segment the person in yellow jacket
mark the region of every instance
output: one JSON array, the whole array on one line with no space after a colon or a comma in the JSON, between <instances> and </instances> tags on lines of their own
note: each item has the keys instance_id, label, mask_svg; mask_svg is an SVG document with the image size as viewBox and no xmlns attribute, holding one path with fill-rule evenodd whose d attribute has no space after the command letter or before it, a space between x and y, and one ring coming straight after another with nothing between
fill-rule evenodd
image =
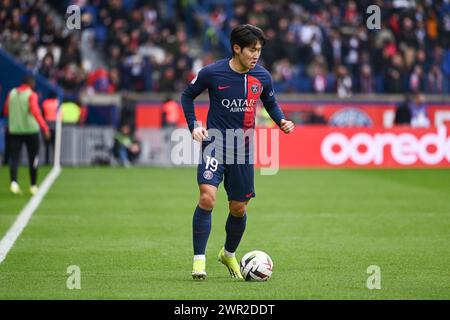
<instances>
[{"instance_id":1,"label":"person in yellow jacket","mask_svg":"<svg viewBox=\"0 0 450 320\"><path fill-rule=\"evenodd\" d=\"M81 109L79 105L77 103L69 101L68 101L61 103L62 121L63 123L70 124L78 124L80 120L81 114Z\"/></svg>"}]
</instances>

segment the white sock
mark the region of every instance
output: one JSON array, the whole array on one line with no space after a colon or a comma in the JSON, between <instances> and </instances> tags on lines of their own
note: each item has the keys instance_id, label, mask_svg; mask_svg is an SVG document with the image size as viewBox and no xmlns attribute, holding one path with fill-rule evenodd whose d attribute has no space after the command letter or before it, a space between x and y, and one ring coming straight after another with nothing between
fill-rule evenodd
<instances>
[{"instance_id":1,"label":"white sock","mask_svg":"<svg viewBox=\"0 0 450 320\"><path fill-rule=\"evenodd\" d=\"M225 248L224 251L225 256L230 257L235 257L235 253L233 252L228 252Z\"/></svg>"},{"instance_id":2,"label":"white sock","mask_svg":"<svg viewBox=\"0 0 450 320\"><path fill-rule=\"evenodd\" d=\"M201 260L205 261L206 259L205 255L194 255L194 259L193 259L194 261Z\"/></svg>"}]
</instances>

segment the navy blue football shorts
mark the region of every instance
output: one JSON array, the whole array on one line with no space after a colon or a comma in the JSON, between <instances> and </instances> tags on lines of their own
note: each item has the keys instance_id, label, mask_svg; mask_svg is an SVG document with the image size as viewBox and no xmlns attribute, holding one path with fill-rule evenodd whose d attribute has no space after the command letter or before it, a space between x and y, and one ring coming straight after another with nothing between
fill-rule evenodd
<instances>
[{"instance_id":1,"label":"navy blue football shorts","mask_svg":"<svg viewBox=\"0 0 450 320\"><path fill-rule=\"evenodd\" d=\"M198 166L197 171L197 180L198 184L209 184L218 187L223 179L224 183L224 187L228 196L228 201L234 200L243 202L247 201L256 196L254 190L254 165L249 163L241 164L229 164L219 163L215 157L207 157L206 161L202 161Z\"/></svg>"}]
</instances>

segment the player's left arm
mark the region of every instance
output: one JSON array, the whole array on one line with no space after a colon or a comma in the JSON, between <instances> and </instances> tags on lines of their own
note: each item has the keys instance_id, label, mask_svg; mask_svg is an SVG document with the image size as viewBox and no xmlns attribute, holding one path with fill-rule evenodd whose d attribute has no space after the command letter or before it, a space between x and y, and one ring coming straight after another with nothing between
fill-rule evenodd
<instances>
[{"instance_id":1,"label":"player's left arm","mask_svg":"<svg viewBox=\"0 0 450 320\"><path fill-rule=\"evenodd\" d=\"M47 140L50 136L50 133L49 128L42 115L39 107L37 94L34 92L32 92L29 98L29 111L34 117L38 123L40 127L44 132L44 136L45 136Z\"/></svg>"},{"instance_id":2,"label":"player's left arm","mask_svg":"<svg viewBox=\"0 0 450 320\"><path fill-rule=\"evenodd\" d=\"M3 109L3 116L6 118L8 118L9 108L9 99L10 95L9 93L5 101Z\"/></svg>"},{"instance_id":3,"label":"player's left arm","mask_svg":"<svg viewBox=\"0 0 450 320\"><path fill-rule=\"evenodd\" d=\"M294 130L295 126L293 122L285 119L285 116L278 103L275 96L273 88L272 79L269 73L268 78L263 85L263 90L260 97L263 104L268 113L273 120L280 128L283 132L288 134Z\"/></svg>"}]
</instances>

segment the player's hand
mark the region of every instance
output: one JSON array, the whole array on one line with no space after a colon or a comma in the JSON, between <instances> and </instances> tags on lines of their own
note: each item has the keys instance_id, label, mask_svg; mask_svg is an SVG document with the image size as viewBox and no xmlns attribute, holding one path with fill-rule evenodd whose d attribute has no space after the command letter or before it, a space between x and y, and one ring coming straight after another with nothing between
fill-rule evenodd
<instances>
[{"instance_id":1,"label":"player's hand","mask_svg":"<svg viewBox=\"0 0 450 320\"><path fill-rule=\"evenodd\" d=\"M282 119L280 123L280 128L283 132L287 134L293 131L295 127L294 123L291 121L287 121L289 120Z\"/></svg>"},{"instance_id":2,"label":"player's hand","mask_svg":"<svg viewBox=\"0 0 450 320\"><path fill-rule=\"evenodd\" d=\"M207 128L200 127L194 128L192 135L193 139L199 142L201 142L206 139L208 138L208 133L206 129Z\"/></svg>"},{"instance_id":3,"label":"player's hand","mask_svg":"<svg viewBox=\"0 0 450 320\"><path fill-rule=\"evenodd\" d=\"M51 137L51 133L49 132L45 132L44 135L44 137L46 141L50 141Z\"/></svg>"}]
</instances>

